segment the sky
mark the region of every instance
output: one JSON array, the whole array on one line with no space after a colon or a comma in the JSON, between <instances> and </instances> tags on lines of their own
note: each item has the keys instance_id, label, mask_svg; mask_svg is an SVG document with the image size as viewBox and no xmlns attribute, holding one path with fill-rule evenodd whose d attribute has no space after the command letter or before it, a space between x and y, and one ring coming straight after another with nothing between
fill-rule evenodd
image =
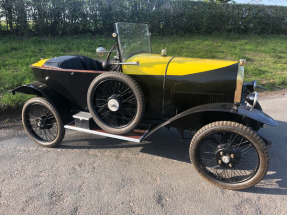
<instances>
[{"instance_id":1,"label":"sky","mask_svg":"<svg viewBox=\"0 0 287 215\"><path fill-rule=\"evenodd\" d=\"M244 4L257 4L272 5L283 6L287 6L287 0L235 0L235 2L241 4L239 3Z\"/></svg>"}]
</instances>

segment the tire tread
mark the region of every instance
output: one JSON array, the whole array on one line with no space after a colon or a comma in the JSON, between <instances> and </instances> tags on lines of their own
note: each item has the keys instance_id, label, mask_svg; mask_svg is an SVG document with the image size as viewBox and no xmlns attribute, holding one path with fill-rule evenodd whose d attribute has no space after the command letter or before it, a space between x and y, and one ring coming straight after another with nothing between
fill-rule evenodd
<instances>
[{"instance_id":1,"label":"tire tread","mask_svg":"<svg viewBox=\"0 0 287 215\"><path fill-rule=\"evenodd\" d=\"M241 130L242 135L246 136L248 135L253 139L254 139L262 153L264 160L259 162L263 162L261 168L263 168L262 172L255 180L254 177L253 177L247 181L249 183L238 183L237 185L233 185L226 183L217 181L216 179L209 178L205 176L204 171L199 167L198 167L192 162L194 167L201 176L208 181L221 188L237 190L244 189L254 186L256 184L264 178L268 170L269 166L269 155L267 147L263 140L256 132L242 124L236 122L228 121L218 121L206 125L196 132L196 133L192 139L190 146L189 152L191 161L194 161L195 157L194 153L196 144L196 141L207 131L211 129L217 128L219 127L227 129L233 128Z\"/></svg>"},{"instance_id":2,"label":"tire tread","mask_svg":"<svg viewBox=\"0 0 287 215\"><path fill-rule=\"evenodd\" d=\"M113 71L109 72L107 72L102 74L98 76L92 81L88 90L87 96L87 100L88 108L94 120L98 125L100 127L108 132L115 134L122 134L127 133L134 129L137 126L141 119L143 114L145 111L145 107L144 96L142 90L138 84L134 79L127 75L121 72ZM128 128L124 127L126 128L116 129L110 128L102 123L98 120L96 115L90 110L92 110L92 106L90 98L94 88L94 86L98 81L98 80L103 78L104 77L108 77L112 76L120 76L120 77L125 79L132 84L139 96L140 106L139 105L140 112L138 116L136 116L135 123L131 123L134 125Z\"/></svg>"},{"instance_id":3,"label":"tire tread","mask_svg":"<svg viewBox=\"0 0 287 215\"><path fill-rule=\"evenodd\" d=\"M50 103L46 98L42 97L36 97L29 99L24 105L22 111L22 122L24 129L31 139L36 143L42 146L51 148L56 146L60 144L62 141L65 135L65 130L64 125L59 113L52 103ZM25 108L32 103L36 103L35 102L41 103L47 106L51 111L55 117L58 124L58 133L56 139L49 144L43 144L33 137L33 136L28 130L24 122L24 114Z\"/></svg>"}]
</instances>

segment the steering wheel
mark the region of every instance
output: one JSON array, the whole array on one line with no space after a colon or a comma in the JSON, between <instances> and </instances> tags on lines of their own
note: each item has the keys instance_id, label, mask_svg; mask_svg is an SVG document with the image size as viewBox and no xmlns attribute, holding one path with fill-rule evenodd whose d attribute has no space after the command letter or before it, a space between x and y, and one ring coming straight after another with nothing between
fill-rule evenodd
<instances>
[{"instance_id":1,"label":"steering wheel","mask_svg":"<svg viewBox=\"0 0 287 215\"><path fill-rule=\"evenodd\" d=\"M109 61L111 54L117 45L117 43L113 44L113 45L110 50L107 56L106 60Z\"/></svg>"},{"instance_id":2,"label":"steering wheel","mask_svg":"<svg viewBox=\"0 0 287 215\"><path fill-rule=\"evenodd\" d=\"M102 66L105 70L109 70L111 68L112 64L110 62L110 58L113 51L116 47L117 45L117 43L113 44L113 45L110 50L105 61L102 62Z\"/></svg>"}]
</instances>

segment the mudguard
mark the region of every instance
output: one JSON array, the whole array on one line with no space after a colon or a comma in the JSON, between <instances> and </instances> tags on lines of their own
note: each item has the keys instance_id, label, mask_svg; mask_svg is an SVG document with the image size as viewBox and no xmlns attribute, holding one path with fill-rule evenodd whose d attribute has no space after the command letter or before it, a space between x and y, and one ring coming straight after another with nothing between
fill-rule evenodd
<instances>
[{"instance_id":1,"label":"mudguard","mask_svg":"<svg viewBox=\"0 0 287 215\"><path fill-rule=\"evenodd\" d=\"M149 134L145 137L147 137L159 129L163 127L174 127L180 129L198 129L207 124L216 121L233 121L240 122L244 121L244 119L248 118L257 122L271 126L276 126L278 125L275 120L265 113L256 109L249 110L245 107L241 105L236 107L233 103L214 103L212 104L206 104L194 107L187 110L169 119L163 123L159 125L149 132Z\"/></svg>"},{"instance_id":2,"label":"mudguard","mask_svg":"<svg viewBox=\"0 0 287 215\"><path fill-rule=\"evenodd\" d=\"M65 122L71 120L71 116L72 116L71 112L71 108L73 104L53 90L46 85L42 83L37 81L26 85L21 86L10 91L14 95L18 92L26 94L35 95L46 98L50 102L56 107L60 114L62 118Z\"/></svg>"}]
</instances>

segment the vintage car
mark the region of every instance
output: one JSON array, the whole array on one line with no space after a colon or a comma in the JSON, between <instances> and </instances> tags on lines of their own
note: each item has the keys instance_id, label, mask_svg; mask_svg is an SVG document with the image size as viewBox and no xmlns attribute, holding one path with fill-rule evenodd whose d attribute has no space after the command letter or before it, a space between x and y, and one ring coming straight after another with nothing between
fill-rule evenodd
<instances>
[{"instance_id":1,"label":"vintage car","mask_svg":"<svg viewBox=\"0 0 287 215\"><path fill-rule=\"evenodd\" d=\"M264 125L276 126L277 122L263 112L257 100L256 81L243 84L245 60L233 61L201 59L168 56L164 48L160 54L152 54L148 25L144 24L126 23L120 22L115 24L115 32L113 36L117 42L107 51L101 47L96 50L100 56L107 54L106 60L96 60L83 56L64 56L41 60L31 66L37 81L12 90L13 95L16 92L37 95L25 103L22 113L23 127L32 140L45 147L53 147L61 143L65 134L65 128L129 141L140 142L163 127L176 128L182 138L188 129L192 137L190 145L190 159L196 170L207 180L220 187L230 189L244 189L252 186L259 182L267 173L269 161L268 148L271 143L256 132Z\"/></svg>"}]
</instances>

